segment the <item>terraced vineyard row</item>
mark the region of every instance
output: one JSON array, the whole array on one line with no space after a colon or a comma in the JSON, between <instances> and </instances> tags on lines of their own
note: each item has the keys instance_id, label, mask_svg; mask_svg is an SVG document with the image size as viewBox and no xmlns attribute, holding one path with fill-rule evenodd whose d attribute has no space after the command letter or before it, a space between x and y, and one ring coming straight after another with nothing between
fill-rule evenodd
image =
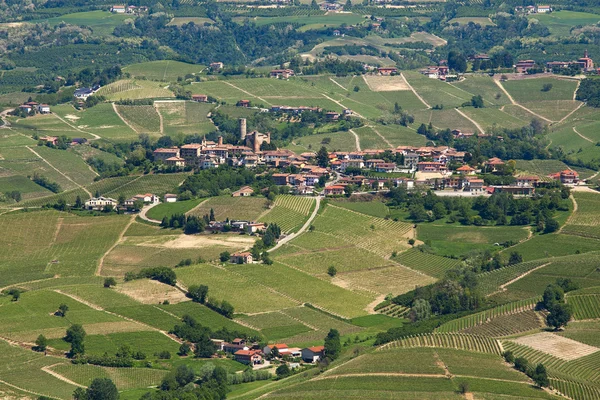
<instances>
[{"instance_id":1,"label":"terraced vineyard row","mask_svg":"<svg viewBox=\"0 0 600 400\"><path fill-rule=\"evenodd\" d=\"M137 132L142 133L156 133L160 131L160 116L154 107L150 105L144 105L130 106L121 105L116 108L123 118L124 118L134 127Z\"/></svg>"},{"instance_id":2,"label":"terraced vineyard row","mask_svg":"<svg viewBox=\"0 0 600 400\"><path fill-rule=\"evenodd\" d=\"M436 329L437 332L456 332L483 324L493 319L503 315L519 313L528 310L532 310L540 299L539 296L535 298L527 299L509 303L497 307L464 317L447 322Z\"/></svg>"},{"instance_id":3,"label":"terraced vineyard row","mask_svg":"<svg viewBox=\"0 0 600 400\"><path fill-rule=\"evenodd\" d=\"M381 350L388 348L402 348L425 347L435 347L474 351L495 354L501 354L501 348L497 340L487 337L458 333L435 333L415 336L402 339L398 341L391 342L379 348Z\"/></svg>"},{"instance_id":4,"label":"terraced vineyard row","mask_svg":"<svg viewBox=\"0 0 600 400\"><path fill-rule=\"evenodd\" d=\"M312 210L315 204L315 199L288 195L279 195L275 201L275 206L271 211L261 218L261 222L274 223L278 224L281 228L283 232L296 232L305 222L308 216Z\"/></svg>"},{"instance_id":5,"label":"terraced vineyard row","mask_svg":"<svg viewBox=\"0 0 600 400\"><path fill-rule=\"evenodd\" d=\"M73 381L88 387L94 378L102 377L112 379L119 390L133 389L133 388L154 386L159 384L166 374L166 371L146 368L108 368L89 365L59 364L52 368L53 371Z\"/></svg>"},{"instance_id":6,"label":"terraced vineyard row","mask_svg":"<svg viewBox=\"0 0 600 400\"><path fill-rule=\"evenodd\" d=\"M459 264L459 260L439 256L432 254L425 253L417 249L411 249L398 255L395 259L397 262L410 268L419 270L431 276L441 278L445 275L446 271L453 268Z\"/></svg>"},{"instance_id":7,"label":"terraced vineyard row","mask_svg":"<svg viewBox=\"0 0 600 400\"><path fill-rule=\"evenodd\" d=\"M410 310L410 308L404 307L393 303L389 305L377 310L377 312L386 315L393 317L398 317L398 318L406 316Z\"/></svg>"},{"instance_id":8,"label":"terraced vineyard row","mask_svg":"<svg viewBox=\"0 0 600 400\"><path fill-rule=\"evenodd\" d=\"M462 330L461 332L466 333L493 337L497 337L513 335L519 333L542 328L547 325L543 322L544 315L533 310L528 310L519 313L503 315L492 319L489 321L473 327Z\"/></svg>"},{"instance_id":9,"label":"terraced vineyard row","mask_svg":"<svg viewBox=\"0 0 600 400\"><path fill-rule=\"evenodd\" d=\"M561 393L573 399L582 400L595 400L600 398L600 388L573 381L570 381L559 379L550 378L551 386L557 390Z\"/></svg>"},{"instance_id":10,"label":"terraced vineyard row","mask_svg":"<svg viewBox=\"0 0 600 400\"><path fill-rule=\"evenodd\" d=\"M576 320L600 318L600 294L590 294L586 295L567 296L567 302L573 306L574 316Z\"/></svg>"},{"instance_id":11,"label":"terraced vineyard row","mask_svg":"<svg viewBox=\"0 0 600 400\"><path fill-rule=\"evenodd\" d=\"M98 92L99 95L105 96L129 90L138 89L142 87L137 85L133 81L129 80L121 80L105 86L101 88Z\"/></svg>"},{"instance_id":12,"label":"terraced vineyard row","mask_svg":"<svg viewBox=\"0 0 600 400\"><path fill-rule=\"evenodd\" d=\"M481 274L479 277L479 286L483 294L486 295L491 294L499 290L500 286L507 283L525 273L545 263L544 261L539 260L535 260L505 267L489 272Z\"/></svg>"}]
</instances>

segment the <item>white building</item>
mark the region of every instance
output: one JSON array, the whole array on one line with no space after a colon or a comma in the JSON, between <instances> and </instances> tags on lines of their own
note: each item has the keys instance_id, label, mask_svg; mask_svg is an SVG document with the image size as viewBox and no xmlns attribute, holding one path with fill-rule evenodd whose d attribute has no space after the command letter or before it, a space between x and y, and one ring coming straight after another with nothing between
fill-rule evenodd
<instances>
[{"instance_id":1,"label":"white building","mask_svg":"<svg viewBox=\"0 0 600 400\"><path fill-rule=\"evenodd\" d=\"M108 206L112 209L117 206L118 202L114 199L101 196L96 198L95 197L85 202L85 208L89 210L101 210Z\"/></svg>"}]
</instances>

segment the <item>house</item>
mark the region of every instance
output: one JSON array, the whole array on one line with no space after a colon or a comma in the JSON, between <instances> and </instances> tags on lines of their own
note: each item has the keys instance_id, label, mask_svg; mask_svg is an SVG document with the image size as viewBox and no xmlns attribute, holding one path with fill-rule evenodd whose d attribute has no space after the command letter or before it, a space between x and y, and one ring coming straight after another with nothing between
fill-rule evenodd
<instances>
[{"instance_id":1,"label":"house","mask_svg":"<svg viewBox=\"0 0 600 400\"><path fill-rule=\"evenodd\" d=\"M476 178L474 179L468 179L464 182L465 190L472 192L480 192L484 190L484 180L482 179Z\"/></svg>"},{"instance_id":2,"label":"house","mask_svg":"<svg viewBox=\"0 0 600 400\"><path fill-rule=\"evenodd\" d=\"M333 185L325 187L324 192L325 196L342 195L345 193L344 188L345 190L345 186L339 185Z\"/></svg>"},{"instance_id":3,"label":"house","mask_svg":"<svg viewBox=\"0 0 600 400\"><path fill-rule=\"evenodd\" d=\"M530 187L536 186L539 180L540 179L536 176L520 176L516 178L516 182L517 186L524 187Z\"/></svg>"},{"instance_id":4,"label":"house","mask_svg":"<svg viewBox=\"0 0 600 400\"><path fill-rule=\"evenodd\" d=\"M397 166L396 163L378 163L375 167L376 172L380 172L387 173L395 172L397 170Z\"/></svg>"},{"instance_id":5,"label":"house","mask_svg":"<svg viewBox=\"0 0 600 400\"><path fill-rule=\"evenodd\" d=\"M195 164L196 160L201 154L202 145L198 143L192 143L181 146L180 151L180 157L184 159L188 164Z\"/></svg>"},{"instance_id":6,"label":"house","mask_svg":"<svg viewBox=\"0 0 600 400\"><path fill-rule=\"evenodd\" d=\"M256 365L262 363L262 357L259 350L242 350L235 351L234 355L234 359L239 362L243 364L250 365Z\"/></svg>"},{"instance_id":7,"label":"house","mask_svg":"<svg viewBox=\"0 0 600 400\"><path fill-rule=\"evenodd\" d=\"M500 193L508 193L514 195L525 195L530 196L535 194L535 188L531 186L525 187L526 186L508 185L504 185L500 186L490 186L486 189L489 194Z\"/></svg>"},{"instance_id":8,"label":"house","mask_svg":"<svg viewBox=\"0 0 600 400\"><path fill-rule=\"evenodd\" d=\"M83 88L79 88L74 91L74 97L81 100L85 100L95 92L92 88L85 87Z\"/></svg>"},{"instance_id":9,"label":"house","mask_svg":"<svg viewBox=\"0 0 600 400\"><path fill-rule=\"evenodd\" d=\"M329 120L335 121L339 119L340 114L336 112L327 112L326 114L326 118Z\"/></svg>"},{"instance_id":10,"label":"house","mask_svg":"<svg viewBox=\"0 0 600 400\"><path fill-rule=\"evenodd\" d=\"M559 180L562 184L571 185L577 184L579 181L579 174L575 171L567 169L559 172L558 173L550 174L549 177L556 180Z\"/></svg>"},{"instance_id":11,"label":"house","mask_svg":"<svg viewBox=\"0 0 600 400\"><path fill-rule=\"evenodd\" d=\"M180 150L176 147L172 147L174 148L161 148L154 150L153 154L154 160L155 162L159 161L166 162L167 159L174 157L179 157L180 155Z\"/></svg>"},{"instance_id":12,"label":"house","mask_svg":"<svg viewBox=\"0 0 600 400\"><path fill-rule=\"evenodd\" d=\"M77 145L85 144L87 141L87 139L83 138L74 138L71 140L71 144L72 146Z\"/></svg>"},{"instance_id":13,"label":"house","mask_svg":"<svg viewBox=\"0 0 600 400\"><path fill-rule=\"evenodd\" d=\"M381 67L377 69L379 73L380 74L386 76L391 76L389 75L397 74L398 71L396 67Z\"/></svg>"},{"instance_id":14,"label":"house","mask_svg":"<svg viewBox=\"0 0 600 400\"><path fill-rule=\"evenodd\" d=\"M424 161L422 162L418 162L417 164L417 168L419 172L433 173L438 172L444 172L446 171L446 167L443 163L430 161L426 162Z\"/></svg>"},{"instance_id":15,"label":"house","mask_svg":"<svg viewBox=\"0 0 600 400\"><path fill-rule=\"evenodd\" d=\"M252 254L249 252L238 252L230 255L230 259L229 262L235 264L248 264L253 262Z\"/></svg>"},{"instance_id":16,"label":"house","mask_svg":"<svg viewBox=\"0 0 600 400\"><path fill-rule=\"evenodd\" d=\"M243 107L248 108L250 105L250 101L248 100L239 100L236 105L239 107Z\"/></svg>"},{"instance_id":17,"label":"house","mask_svg":"<svg viewBox=\"0 0 600 400\"><path fill-rule=\"evenodd\" d=\"M450 69L446 66L430 66L420 71L420 73L433 79L445 78L448 74Z\"/></svg>"},{"instance_id":18,"label":"house","mask_svg":"<svg viewBox=\"0 0 600 400\"><path fill-rule=\"evenodd\" d=\"M280 351L280 355L284 356L288 356L293 358L297 358L301 357L301 348L293 347L295 348L289 348L285 350Z\"/></svg>"},{"instance_id":19,"label":"house","mask_svg":"<svg viewBox=\"0 0 600 400\"><path fill-rule=\"evenodd\" d=\"M261 231L266 229L266 225L263 223L248 223L246 227L247 232L251 234L256 232Z\"/></svg>"},{"instance_id":20,"label":"house","mask_svg":"<svg viewBox=\"0 0 600 400\"><path fill-rule=\"evenodd\" d=\"M245 186L232 193L232 197L247 197L251 196L254 192L254 190L249 186Z\"/></svg>"},{"instance_id":21,"label":"house","mask_svg":"<svg viewBox=\"0 0 600 400\"><path fill-rule=\"evenodd\" d=\"M268 345L263 348L263 353L266 355L270 355L274 348L278 348L277 349L279 353L284 352L288 350L288 345L286 344L280 343L278 344L274 344Z\"/></svg>"},{"instance_id":22,"label":"house","mask_svg":"<svg viewBox=\"0 0 600 400\"><path fill-rule=\"evenodd\" d=\"M27 113L29 113L33 110L32 106L31 106L27 104L24 104L19 106L19 109Z\"/></svg>"},{"instance_id":23,"label":"house","mask_svg":"<svg viewBox=\"0 0 600 400\"><path fill-rule=\"evenodd\" d=\"M147 193L145 194L138 194L133 197L132 198L125 201L125 205L133 205L133 202L138 200L149 204L158 204L160 201L159 197L153 194ZM127 203L129 202L130 204Z\"/></svg>"},{"instance_id":24,"label":"house","mask_svg":"<svg viewBox=\"0 0 600 400\"><path fill-rule=\"evenodd\" d=\"M38 112L42 114L49 114L50 112L50 106L47 104L39 104L37 108Z\"/></svg>"},{"instance_id":25,"label":"house","mask_svg":"<svg viewBox=\"0 0 600 400\"><path fill-rule=\"evenodd\" d=\"M340 31L336 29L336 30L333 31L333 36L340 36L341 34L341 32Z\"/></svg>"},{"instance_id":26,"label":"house","mask_svg":"<svg viewBox=\"0 0 600 400\"><path fill-rule=\"evenodd\" d=\"M58 137L52 136L42 136L44 137L39 137L39 141L45 142L47 145L48 143L54 146L56 146L58 142Z\"/></svg>"},{"instance_id":27,"label":"house","mask_svg":"<svg viewBox=\"0 0 600 400\"><path fill-rule=\"evenodd\" d=\"M192 100L198 102L208 102L208 96L206 95L200 94L202 95L192 95Z\"/></svg>"},{"instance_id":28,"label":"house","mask_svg":"<svg viewBox=\"0 0 600 400\"><path fill-rule=\"evenodd\" d=\"M102 210L106 207L112 209L118 205L117 201L114 199L101 196L99 197L95 197L85 202L85 208L89 210Z\"/></svg>"},{"instance_id":29,"label":"house","mask_svg":"<svg viewBox=\"0 0 600 400\"><path fill-rule=\"evenodd\" d=\"M171 157L165 160L165 165L178 167L180 168L185 167L186 161L186 160L180 157Z\"/></svg>"},{"instance_id":30,"label":"house","mask_svg":"<svg viewBox=\"0 0 600 400\"><path fill-rule=\"evenodd\" d=\"M113 13L123 14L126 13L126 9L125 5L113 5L110 10Z\"/></svg>"},{"instance_id":31,"label":"house","mask_svg":"<svg viewBox=\"0 0 600 400\"><path fill-rule=\"evenodd\" d=\"M535 61L533 60L519 60L515 66L517 74L518 73L523 73L528 72L526 71L535 67Z\"/></svg>"},{"instance_id":32,"label":"house","mask_svg":"<svg viewBox=\"0 0 600 400\"><path fill-rule=\"evenodd\" d=\"M287 79L290 77L295 75L294 70L288 69L275 69L270 72L270 77Z\"/></svg>"},{"instance_id":33,"label":"house","mask_svg":"<svg viewBox=\"0 0 600 400\"><path fill-rule=\"evenodd\" d=\"M474 175L476 170L468 165L464 165L456 169L456 171L460 174L463 175Z\"/></svg>"},{"instance_id":34,"label":"house","mask_svg":"<svg viewBox=\"0 0 600 400\"><path fill-rule=\"evenodd\" d=\"M302 349L301 354L303 361L311 363L317 362L325 357L325 346L315 346L311 347Z\"/></svg>"},{"instance_id":35,"label":"house","mask_svg":"<svg viewBox=\"0 0 600 400\"><path fill-rule=\"evenodd\" d=\"M485 166L493 172L497 171L497 168L505 164L502 160L496 157L495 157L488 159L484 164Z\"/></svg>"},{"instance_id":36,"label":"house","mask_svg":"<svg viewBox=\"0 0 600 400\"><path fill-rule=\"evenodd\" d=\"M177 201L177 195L173 194L165 194L163 198L165 203L172 203Z\"/></svg>"},{"instance_id":37,"label":"house","mask_svg":"<svg viewBox=\"0 0 600 400\"><path fill-rule=\"evenodd\" d=\"M552 11L552 8L548 5L538 5L536 9L536 12L539 13L548 13Z\"/></svg>"},{"instance_id":38,"label":"house","mask_svg":"<svg viewBox=\"0 0 600 400\"><path fill-rule=\"evenodd\" d=\"M249 350L249 349L248 345L247 347L244 340L243 343L233 343L224 342L223 345L223 351L234 354L238 351L245 350Z\"/></svg>"},{"instance_id":39,"label":"house","mask_svg":"<svg viewBox=\"0 0 600 400\"><path fill-rule=\"evenodd\" d=\"M272 175L273 182L277 185L281 186L289 184L288 183L288 181L290 174L286 173L277 173Z\"/></svg>"},{"instance_id":40,"label":"house","mask_svg":"<svg viewBox=\"0 0 600 400\"><path fill-rule=\"evenodd\" d=\"M210 63L209 66L212 71L218 71L222 69L223 69L224 65L222 62L212 62L214 63Z\"/></svg>"}]
</instances>

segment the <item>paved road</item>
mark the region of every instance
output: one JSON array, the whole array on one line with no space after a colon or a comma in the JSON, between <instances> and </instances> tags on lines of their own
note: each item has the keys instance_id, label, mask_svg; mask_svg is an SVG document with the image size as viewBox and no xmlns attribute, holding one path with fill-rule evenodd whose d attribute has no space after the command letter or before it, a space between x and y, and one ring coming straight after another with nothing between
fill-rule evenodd
<instances>
[{"instance_id":1,"label":"paved road","mask_svg":"<svg viewBox=\"0 0 600 400\"><path fill-rule=\"evenodd\" d=\"M316 216L320 207L321 198L320 196L316 198L316 204L314 209L308 220L306 222L300 229L298 232L289 235L282 239L272 248L267 251L272 252L291 240L304 232L309 228Z\"/></svg>"},{"instance_id":2,"label":"paved road","mask_svg":"<svg viewBox=\"0 0 600 400\"><path fill-rule=\"evenodd\" d=\"M154 203L156 204L152 204L144 206L140 211L139 216L141 219L152 223L160 223L163 221L160 221L148 218L147 215L146 215L149 210L154 207L162 203Z\"/></svg>"}]
</instances>

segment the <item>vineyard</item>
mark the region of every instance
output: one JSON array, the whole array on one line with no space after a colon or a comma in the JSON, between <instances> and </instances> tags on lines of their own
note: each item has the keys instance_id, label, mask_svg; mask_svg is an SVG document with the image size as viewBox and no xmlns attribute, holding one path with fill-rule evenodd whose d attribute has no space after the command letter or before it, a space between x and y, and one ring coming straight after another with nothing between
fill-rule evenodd
<instances>
[{"instance_id":1,"label":"vineyard","mask_svg":"<svg viewBox=\"0 0 600 400\"><path fill-rule=\"evenodd\" d=\"M598 212L600 208L600 198L594 193L577 192L573 194L578 206L577 211L576 211L563 229L564 233L586 237L595 238L600 238L600 216Z\"/></svg>"},{"instance_id":2,"label":"vineyard","mask_svg":"<svg viewBox=\"0 0 600 400\"><path fill-rule=\"evenodd\" d=\"M492 322L498 317L503 316L521 313L525 311L529 311L534 309L536 304L541 298L534 298L508 303L494 308L453 320L442 325L435 330L438 332L457 332Z\"/></svg>"},{"instance_id":3,"label":"vineyard","mask_svg":"<svg viewBox=\"0 0 600 400\"><path fill-rule=\"evenodd\" d=\"M498 291L501 285L503 285L531 270L544 264L544 262L542 261L537 260L504 267L496 270L479 275L479 287L482 293L488 295Z\"/></svg>"},{"instance_id":4,"label":"vineyard","mask_svg":"<svg viewBox=\"0 0 600 400\"><path fill-rule=\"evenodd\" d=\"M488 337L472 335L460 333L434 333L409 337L383 345L378 350L393 348L410 348L421 347L448 348L453 349L474 351L501 355L501 348L497 340Z\"/></svg>"},{"instance_id":5,"label":"vineyard","mask_svg":"<svg viewBox=\"0 0 600 400\"><path fill-rule=\"evenodd\" d=\"M110 190L101 193L107 196L117 198L122 195L128 198L140 193L153 193L160 196L166 193L176 193L179 185L184 181L188 174L184 173L176 173L172 174L152 174L140 176ZM111 181L110 185L116 185L118 181ZM110 189L109 184L108 183L106 189Z\"/></svg>"},{"instance_id":6,"label":"vineyard","mask_svg":"<svg viewBox=\"0 0 600 400\"><path fill-rule=\"evenodd\" d=\"M454 268L460 264L460 260L435 255L423 252L418 249L410 249L410 250L400 253L394 260L410 268L422 271L426 274L440 279L444 277L446 272L451 269Z\"/></svg>"},{"instance_id":7,"label":"vineyard","mask_svg":"<svg viewBox=\"0 0 600 400\"><path fill-rule=\"evenodd\" d=\"M304 224L315 205L315 200L311 198L288 195L280 195L276 197L273 209L259 219L261 222L270 223L275 223L280 226L283 232L295 232Z\"/></svg>"},{"instance_id":8,"label":"vineyard","mask_svg":"<svg viewBox=\"0 0 600 400\"><path fill-rule=\"evenodd\" d=\"M120 80L101 88L97 93L112 101L117 101L123 99L131 99L164 98L171 98L175 95L167 88L167 84L163 82L158 82L142 80Z\"/></svg>"},{"instance_id":9,"label":"vineyard","mask_svg":"<svg viewBox=\"0 0 600 400\"><path fill-rule=\"evenodd\" d=\"M139 388L144 388L159 385L168 371L145 368L110 368L91 365L59 364L51 368L51 370L75 382L88 387L94 378L111 378L119 390L125 390Z\"/></svg>"},{"instance_id":10,"label":"vineyard","mask_svg":"<svg viewBox=\"0 0 600 400\"><path fill-rule=\"evenodd\" d=\"M392 317L400 318L405 316L409 313L410 309L393 303L391 303L387 305L376 310L379 313Z\"/></svg>"},{"instance_id":11,"label":"vineyard","mask_svg":"<svg viewBox=\"0 0 600 400\"><path fill-rule=\"evenodd\" d=\"M588 294L586 295L569 295L567 298L567 302L573 306L573 317L577 320L600 318L600 294Z\"/></svg>"},{"instance_id":12,"label":"vineyard","mask_svg":"<svg viewBox=\"0 0 600 400\"><path fill-rule=\"evenodd\" d=\"M122 105L117 106L118 113L139 133L160 133L160 118L158 113L154 107L150 105L127 106Z\"/></svg>"},{"instance_id":13,"label":"vineyard","mask_svg":"<svg viewBox=\"0 0 600 400\"><path fill-rule=\"evenodd\" d=\"M550 383L553 388L566 395L573 399L582 400L595 400L600 398L600 387L597 387L578 382L561 379L550 378Z\"/></svg>"},{"instance_id":14,"label":"vineyard","mask_svg":"<svg viewBox=\"0 0 600 400\"><path fill-rule=\"evenodd\" d=\"M516 313L504 315L492 319L488 322L462 330L461 332L470 334L487 336L492 337L497 337L508 336L533 330L538 330L546 326L544 314L531 310Z\"/></svg>"}]
</instances>

